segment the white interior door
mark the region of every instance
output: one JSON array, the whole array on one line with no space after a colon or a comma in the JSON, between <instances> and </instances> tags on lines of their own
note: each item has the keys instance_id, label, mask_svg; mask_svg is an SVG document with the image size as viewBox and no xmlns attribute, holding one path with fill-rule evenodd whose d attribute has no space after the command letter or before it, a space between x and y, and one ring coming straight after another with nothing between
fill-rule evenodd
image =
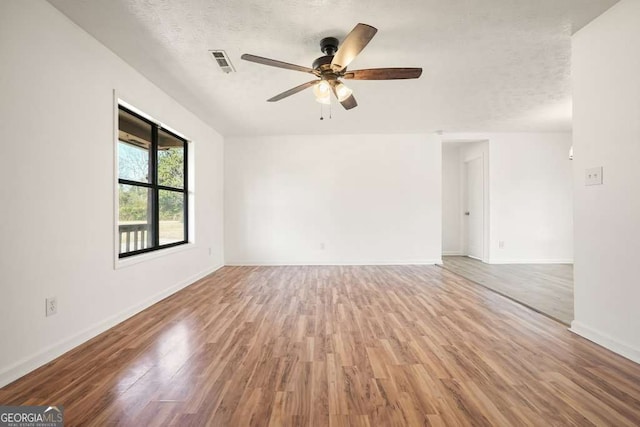
<instances>
[{"instance_id":1,"label":"white interior door","mask_svg":"<svg viewBox=\"0 0 640 427\"><path fill-rule=\"evenodd\" d=\"M464 171L465 175L464 185L465 185L464 217L465 237L466 241L465 246L467 256L482 260L484 243L483 239L484 221L484 206L483 201L484 197L483 170L483 165L482 158L477 158L465 163Z\"/></svg>"}]
</instances>

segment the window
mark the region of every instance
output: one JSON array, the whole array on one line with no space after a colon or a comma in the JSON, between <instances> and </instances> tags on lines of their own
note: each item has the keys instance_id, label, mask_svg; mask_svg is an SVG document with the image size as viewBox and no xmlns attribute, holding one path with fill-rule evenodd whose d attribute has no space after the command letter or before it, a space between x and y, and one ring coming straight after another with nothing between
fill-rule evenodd
<instances>
[{"instance_id":1,"label":"window","mask_svg":"<svg viewBox=\"0 0 640 427\"><path fill-rule=\"evenodd\" d=\"M118 197L119 203L118 216L119 254L120 258L187 243L188 238L187 141L157 124L119 105L118 116Z\"/></svg>"}]
</instances>

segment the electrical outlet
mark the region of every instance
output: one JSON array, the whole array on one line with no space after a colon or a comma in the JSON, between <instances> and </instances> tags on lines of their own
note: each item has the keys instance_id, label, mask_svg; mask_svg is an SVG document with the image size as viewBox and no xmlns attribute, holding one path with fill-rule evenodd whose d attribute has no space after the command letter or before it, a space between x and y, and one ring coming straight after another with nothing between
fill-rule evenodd
<instances>
[{"instance_id":1,"label":"electrical outlet","mask_svg":"<svg viewBox=\"0 0 640 427\"><path fill-rule=\"evenodd\" d=\"M325 243L323 242L321 243L320 244L320 250L325 250Z\"/></svg>"},{"instance_id":2,"label":"electrical outlet","mask_svg":"<svg viewBox=\"0 0 640 427\"><path fill-rule=\"evenodd\" d=\"M504 241L499 241L499 247L500 249L504 249Z\"/></svg>"},{"instance_id":3,"label":"electrical outlet","mask_svg":"<svg viewBox=\"0 0 640 427\"><path fill-rule=\"evenodd\" d=\"M209 256L213 255L212 254L212 249L210 246L208 249Z\"/></svg>"},{"instance_id":4,"label":"electrical outlet","mask_svg":"<svg viewBox=\"0 0 640 427\"><path fill-rule=\"evenodd\" d=\"M57 301L56 297L51 297L53 298L46 298L45 303L46 301L46 311L45 313L47 317L54 315L57 313Z\"/></svg>"},{"instance_id":5,"label":"electrical outlet","mask_svg":"<svg viewBox=\"0 0 640 427\"><path fill-rule=\"evenodd\" d=\"M603 168L601 167L596 167L592 168L586 169L585 174L585 185L589 186L594 185L601 185L603 182L603 176L602 178Z\"/></svg>"}]
</instances>

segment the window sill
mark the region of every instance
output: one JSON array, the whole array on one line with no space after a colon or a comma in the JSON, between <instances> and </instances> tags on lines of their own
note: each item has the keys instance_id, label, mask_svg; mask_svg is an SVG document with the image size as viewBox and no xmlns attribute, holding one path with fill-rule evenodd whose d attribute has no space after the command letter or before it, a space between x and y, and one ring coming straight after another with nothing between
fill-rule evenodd
<instances>
[{"instance_id":1,"label":"window sill","mask_svg":"<svg viewBox=\"0 0 640 427\"><path fill-rule=\"evenodd\" d=\"M160 249L155 251L141 254L124 258L119 258L117 253L113 268L116 270L127 267L154 259L181 252L196 249L196 243L188 243L186 244L172 247L164 249Z\"/></svg>"}]
</instances>

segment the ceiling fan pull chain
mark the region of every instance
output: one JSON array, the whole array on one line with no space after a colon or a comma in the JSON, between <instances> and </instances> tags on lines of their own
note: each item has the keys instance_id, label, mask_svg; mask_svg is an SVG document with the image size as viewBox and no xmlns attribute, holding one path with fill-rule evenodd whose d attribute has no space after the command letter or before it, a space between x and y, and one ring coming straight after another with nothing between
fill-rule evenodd
<instances>
[{"instance_id":1,"label":"ceiling fan pull chain","mask_svg":"<svg viewBox=\"0 0 640 427\"><path fill-rule=\"evenodd\" d=\"M332 119L332 108L331 110L332 103L330 98L329 107L329 118Z\"/></svg>"},{"instance_id":2,"label":"ceiling fan pull chain","mask_svg":"<svg viewBox=\"0 0 640 427\"><path fill-rule=\"evenodd\" d=\"M320 104L321 109L320 120L324 120L323 113L323 106L324 105Z\"/></svg>"}]
</instances>

